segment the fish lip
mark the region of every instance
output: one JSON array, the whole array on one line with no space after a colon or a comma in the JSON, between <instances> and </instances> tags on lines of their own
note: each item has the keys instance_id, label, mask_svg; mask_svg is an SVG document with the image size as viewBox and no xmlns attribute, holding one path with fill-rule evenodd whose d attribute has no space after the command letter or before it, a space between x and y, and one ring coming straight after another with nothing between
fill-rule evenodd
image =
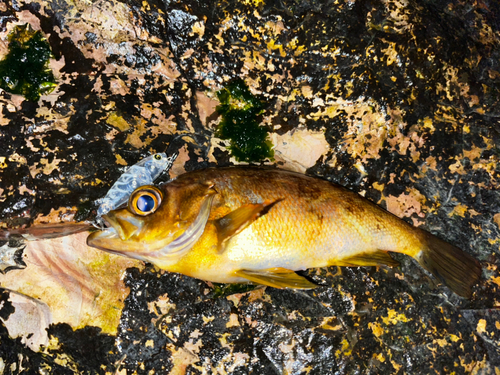
<instances>
[{"instance_id":1,"label":"fish lip","mask_svg":"<svg viewBox=\"0 0 500 375\"><path fill-rule=\"evenodd\" d=\"M119 249L111 249L107 246L103 246L102 244L111 240L118 240L125 241L131 236L126 234L115 214L114 215L115 210L107 214L101 216L102 219L107 226L107 227L96 232L91 233L87 238L87 245L93 247L103 250L108 251L116 250L118 253Z\"/></svg>"},{"instance_id":2,"label":"fish lip","mask_svg":"<svg viewBox=\"0 0 500 375\"><path fill-rule=\"evenodd\" d=\"M119 237L117 232L114 227L109 227L102 230L101 230L91 233L87 238L87 245L102 250L109 251L109 248L107 248L100 246L100 244L103 240L118 239Z\"/></svg>"},{"instance_id":3,"label":"fish lip","mask_svg":"<svg viewBox=\"0 0 500 375\"><path fill-rule=\"evenodd\" d=\"M112 228L116 234L122 241L126 241L132 236L136 234L141 231L142 227L141 218L137 218L127 211L121 210L114 210L104 215L103 214L102 219L108 224L108 228ZM121 211L127 214L126 216L116 214Z\"/></svg>"},{"instance_id":4,"label":"fish lip","mask_svg":"<svg viewBox=\"0 0 500 375\"><path fill-rule=\"evenodd\" d=\"M111 248L106 242L110 240L115 240L120 239L114 228L106 228L106 229L92 233L88 236L86 241L88 246L104 251L108 253L117 255L122 256L126 256L130 258L145 261L149 260L140 255L133 252L124 252L116 248Z\"/></svg>"},{"instance_id":5,"label":"fish lip","mask_svg":"<svg viewBox=\"0 0 500 375\"><path fill-rule=\"evenodd\" d=\"M104 230L112 228L116 234L119 235L119 227L120 227L116 220L114 216L110 215L110 213L109 213L102 215L102 219L107 226Z\"/></svg>"}]
</instances>

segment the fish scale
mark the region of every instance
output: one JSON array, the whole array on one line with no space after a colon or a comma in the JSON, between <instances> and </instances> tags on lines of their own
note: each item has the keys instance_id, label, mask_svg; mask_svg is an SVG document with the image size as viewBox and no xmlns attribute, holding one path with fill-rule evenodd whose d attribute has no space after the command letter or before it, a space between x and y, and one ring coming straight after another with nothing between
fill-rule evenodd
<instances>
[{"instance_id":1,"label":"fish scale","mask_svg":"<svg viewBox=\"0 0 500 375\"><path fill-rule=\"evenodd\" d=\"M253 246L253 258L257 258L256 249L262 247L267 249L262 256L269 257L281 257L281 253L291 244L306 257L322 258L312 267L320 267L328 265L333 261L326 257L331 256L331 248L335 246L337 251L332 259L341 258L343 249L351 249L357 246L359 250L367 250L380 249L398 251L398 245L402 246L404 242L395 240L407 237L398 234L399 226L395 226L382 230L376 230L376 217L371 220L363 220L362 214L370 214L350 201L351 210L343 209L341 214L336 206L323 195L317 196L322 202L317 205L314 199L307 196L301 196L302 199L292 199L301 195L300 184L306 183L315 184L322 180L312 179L301 180L295 187L289 184L277 184L275 179L272 184L262 183L258 186L254 184L249 186L245 179L233 178L233 189L227 191L226 196L238 196L238 191L244 190L271 192L264 196L257 195L252 199L246 194L247 199L240 199L237 204L229 207L234 210L239 205L250 203L258 203L267 199L272 201L282 199L285 193L293 196L281 202L267 214L257 220L248 228L229 242L227 252L234 252L233 247L237 247L245 251L243 244L248 242L243 236L254 231L260 234L259 239ZM340 195L351 195L352 193L341 189L337 191L330 191L333 196L333 200L338 201ZM316 212L322 212L324 219L324 225L318 222ZM308 264L303 263L302 269L309 268ZM347 227L350 235L344 235ZM218 191L218 182L214 186ZM356 241L361 236L364 240ZM374 241L377 246L370 246ZM296 188L295 191L285 189ZM286 250L288 257L291 252ZM326 182L327 187L330 188L330 184ZM390 235L384 236L384 231ZM263 238L269 239L264 243ZM316 250L310 252L311 247Z\"/></svg>"}]
</instances>

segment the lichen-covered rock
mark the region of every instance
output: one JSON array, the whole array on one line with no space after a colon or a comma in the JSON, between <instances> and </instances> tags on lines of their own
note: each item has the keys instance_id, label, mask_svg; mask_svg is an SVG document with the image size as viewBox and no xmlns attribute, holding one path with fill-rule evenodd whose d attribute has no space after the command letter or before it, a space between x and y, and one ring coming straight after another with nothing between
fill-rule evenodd
<instances>
[{"instance_id":1,"label":"lichen-covered rock","mask_svg":"<svg viewBox=\"0 0 500 375\"><path fill-rule=\"evenodd\" d=\"M103 197L126 167L155 152L180 153L169 174L236 163L225 142L214 135L219 124L217 92L239 78L268 103L261 119L274 146L275 165L335 181L363 195L412 224L423 227L478 258L484 266L484 279L468 302L435 283L409 259L400 256L401 269L355 268L310 270L307 274L323 286L315 290L303 292L259 288L245 293L220 296L208 283L146 267L128 268L124 282L129 289L116 331L106 331L90 321L84 327L60 320L48 328L49 343L37 352L28 348L21 338L0 325L0 357L11 372L26 370L55 372L112 373L126 370L131 373L323 374L328 373L493 373L500 365L498 346L500 271L500 210L498 152L498 118L500 78L500 7L493 2L451 0L436 2L387 0L326 3L314 1L141 1L105 2L36 0L0 3L0 59L8 54L8 34L18 25L28 24L46 37L54 57L49 64L58 86L36 102L2 91L0 100L0 226L9 233L27 233L41 224L60 225L93 219L96 199ZM8 293L2 293L0 316L6 322L15 312Z\"/></svg>"}]
</instances>

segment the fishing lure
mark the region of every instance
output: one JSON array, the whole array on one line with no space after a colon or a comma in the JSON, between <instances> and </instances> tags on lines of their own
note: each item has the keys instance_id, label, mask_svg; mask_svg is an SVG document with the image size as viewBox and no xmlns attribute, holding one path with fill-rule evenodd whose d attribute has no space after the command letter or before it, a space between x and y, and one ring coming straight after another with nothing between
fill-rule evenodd
<instances>
[{"instance_id":1,"label":"fishing lure","mask_svg":"<svg viewBox=\"0 0 500 375\"><path fill-rule=\"evenodd\" d=\"M112 186L104 198L99 200L100 205L97 211L96 220L100 227L104 226L102 215L103 215L127 202L128 198L133 191L140 186L153 184L153 182L161 173L170 169L178 154L174 154L169 157L164 153L156 153L145 158L129 168L120 177Z\"/></svg>"}]
</instances>

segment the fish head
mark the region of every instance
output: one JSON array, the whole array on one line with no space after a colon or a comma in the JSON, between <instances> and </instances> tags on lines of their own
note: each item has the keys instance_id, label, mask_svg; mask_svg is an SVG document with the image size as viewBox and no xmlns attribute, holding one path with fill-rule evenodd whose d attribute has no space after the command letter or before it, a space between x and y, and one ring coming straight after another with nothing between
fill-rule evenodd
<instances>
[{"instance_id":1,"label":"fish head","mask_svg":"<svg viewBox=\"0 0 500 375\"><path fill-rule=\"evenodd\" d=\"M196 182L180 184L174 180L159 187L148 185L142 186L133 191L128 200L127 207L111 211L102 217L109 226L105 229L91 233L86 240L88 245L99 249L158 264L158 258L163 262L167 259L175 260L187 252L202 235L210 213L212 200L216 192L210 182Z\"/></svg>"}]
</instances>

